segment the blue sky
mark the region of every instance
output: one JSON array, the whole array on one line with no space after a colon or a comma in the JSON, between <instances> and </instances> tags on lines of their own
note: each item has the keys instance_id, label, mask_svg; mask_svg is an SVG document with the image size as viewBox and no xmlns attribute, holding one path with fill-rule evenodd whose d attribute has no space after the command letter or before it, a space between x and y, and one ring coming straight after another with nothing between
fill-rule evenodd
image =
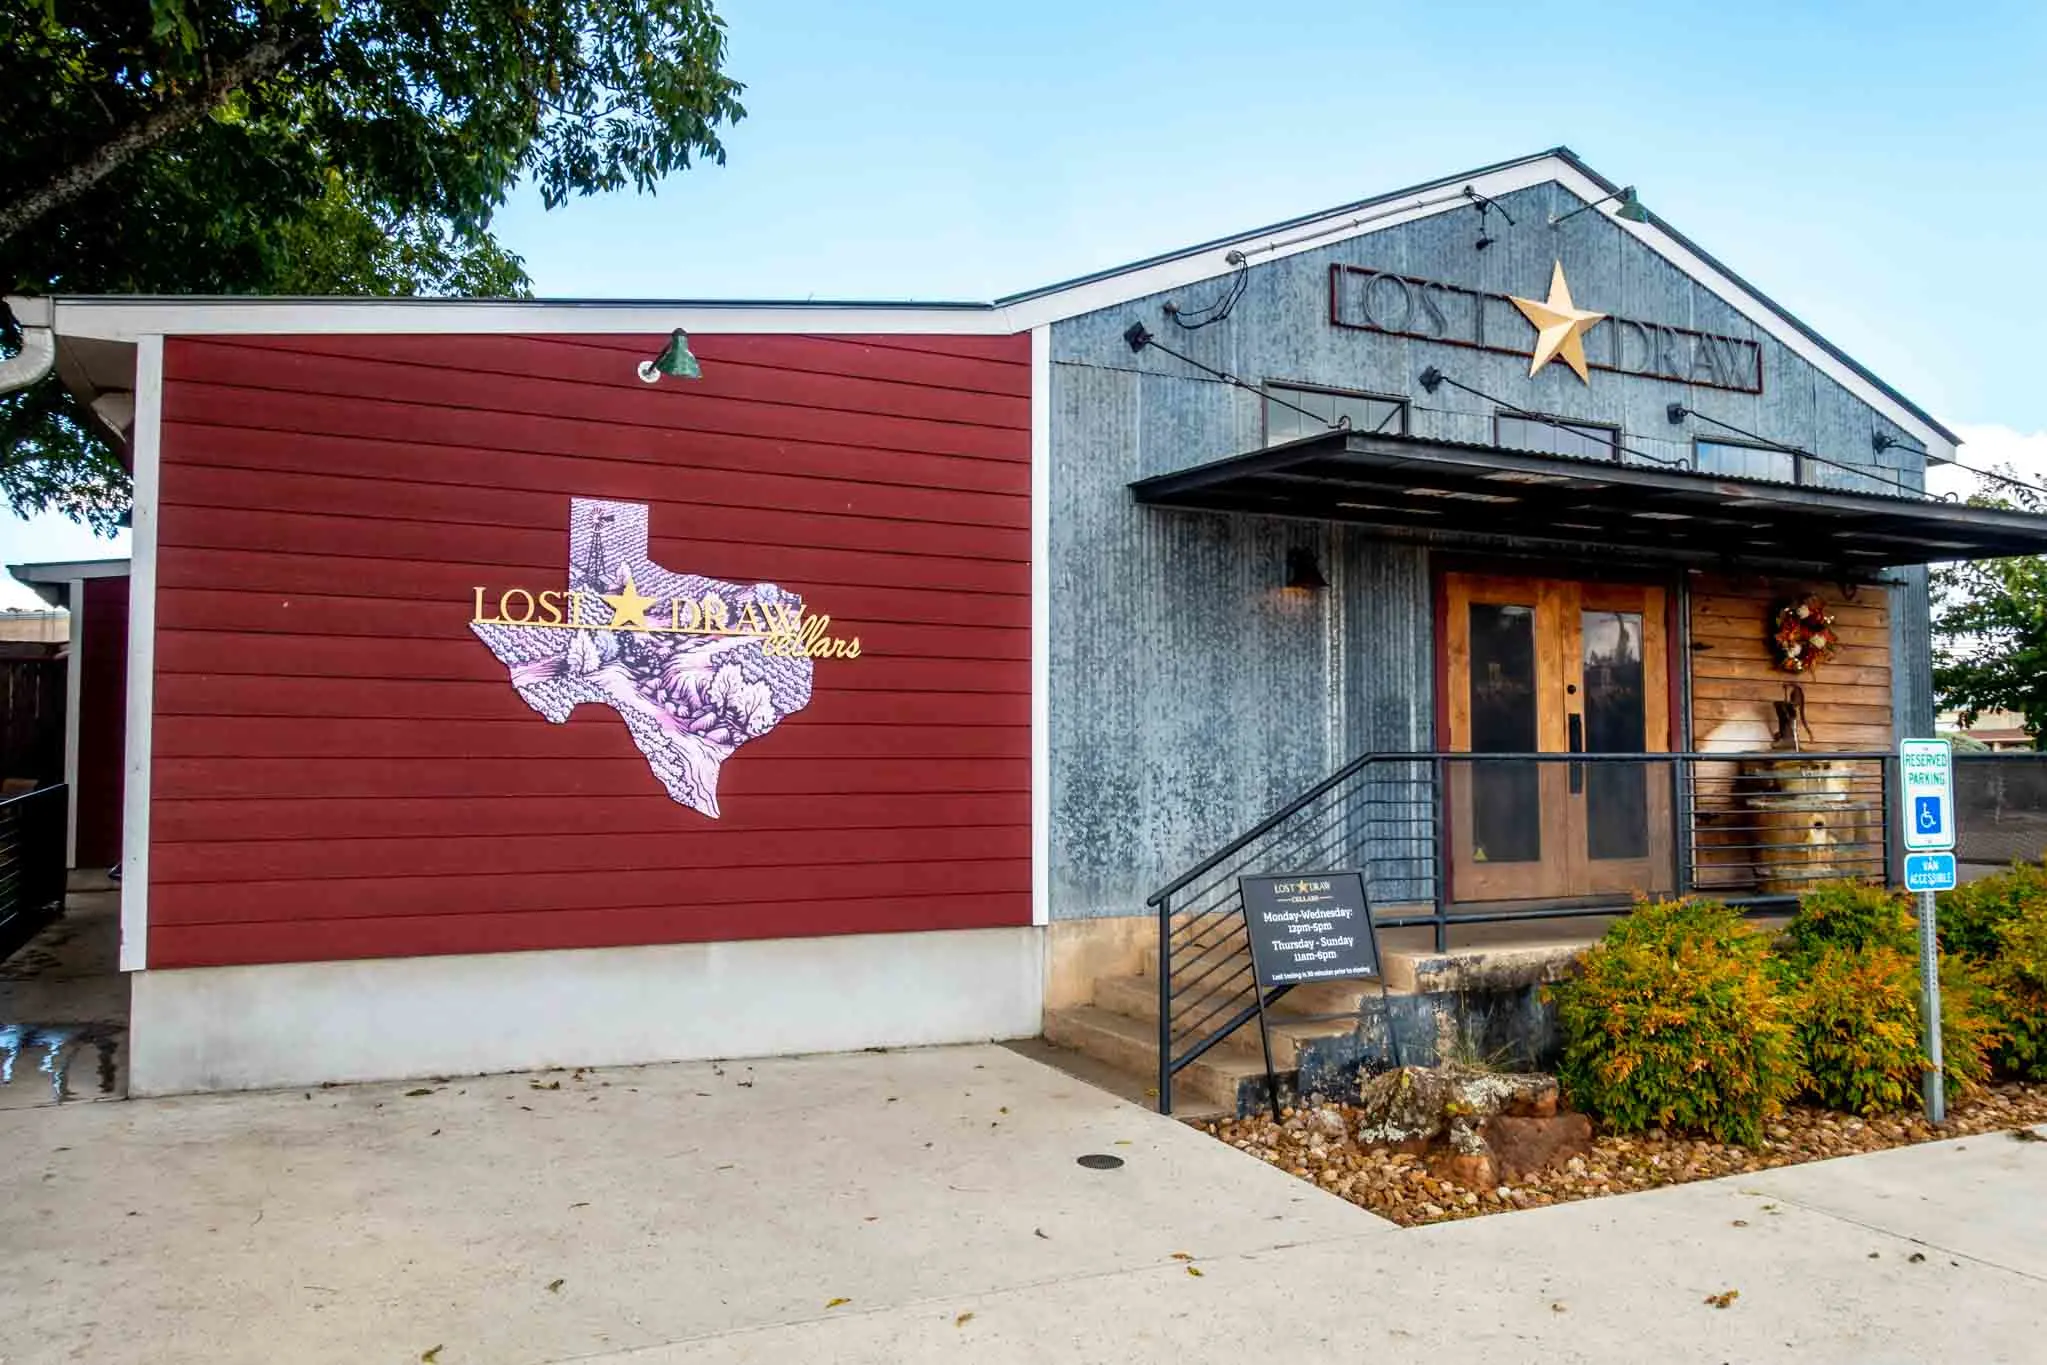
<instances>
[{"instance_id":1,"label":"blue sky","mask_svg":"<svg viewBox=\"0 0 2047 1365\"><path fill-rule=\"evenodd\" d=\"M1200 0L1045 0L1018 6L906 0L873 7L803 0L726 0L731 73L748 84L749 117L728 133L729 164L677 175L655 197L603 196L544 213L533 195L516 195L495 226L526 260L539 294L561 296L985 299L1554 145L1566 144L1734 268L1969 439L1973 462L2010 459L2047 473L2047 392L2036 318L2047 309L2047 5L1775 3L1639 4L1215 4ZM49 521L0 523L0 560L125 552Z\"/></svg>"}]
</instances>

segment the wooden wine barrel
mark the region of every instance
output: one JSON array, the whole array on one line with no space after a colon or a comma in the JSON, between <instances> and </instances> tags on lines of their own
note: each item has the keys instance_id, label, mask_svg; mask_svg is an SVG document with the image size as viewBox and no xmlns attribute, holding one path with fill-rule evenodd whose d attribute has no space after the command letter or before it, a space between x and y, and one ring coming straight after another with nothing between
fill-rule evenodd
<instances>
[{"instance_id":1,"label":"wooden wine barrel","mask_svg":"<svg viewBox=\"0 0 2047 1365\"><path fill-rule=\"evenodd\" d=\"M1859 821L1844 790L1758 794L1749 799L1758 891L1764 894L1799 894L1822 882L1865 875L1859 844Z\"/></svg>"}]
</instances>

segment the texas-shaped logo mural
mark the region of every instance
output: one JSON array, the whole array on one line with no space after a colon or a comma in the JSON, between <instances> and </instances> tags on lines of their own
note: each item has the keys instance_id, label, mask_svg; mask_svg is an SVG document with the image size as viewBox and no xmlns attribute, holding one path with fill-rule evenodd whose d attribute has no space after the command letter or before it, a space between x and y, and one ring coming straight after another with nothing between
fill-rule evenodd
<instances>
[{"instance_id":1,"label":"texas-shaped logo mural","mask_svg":"<svg viewBox=\"0 0 2047 1365\"><path fill-rule=\"evenodd\" d=\"M810 703L815 658L859 658L859 640L831 636L829 616L807 614L801 598L771 583L737 584L667 569L649 559L647 506L633 503L573 498L569 511L569 552L565 589L475 588L471 629L508 671L514 688L533 710L557 725L585 701L614 708L658 780L675 801L717 819L717 779L723 761Z\"/></svg>"}]
</instances>

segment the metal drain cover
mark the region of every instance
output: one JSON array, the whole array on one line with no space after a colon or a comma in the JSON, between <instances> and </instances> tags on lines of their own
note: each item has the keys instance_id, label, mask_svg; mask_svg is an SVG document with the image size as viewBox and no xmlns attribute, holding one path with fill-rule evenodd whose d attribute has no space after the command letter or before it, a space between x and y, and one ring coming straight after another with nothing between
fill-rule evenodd
<instances>
[{"instance_id":1,"label":"metal drain cover","mask_svg":"<svg viewBox=\"0 0 2047 1365\"><path fill-rule=\"evenodd\" d=\"M1077 1164L1088 1169L1099 1170L1110 1170L1120 1168L1125 1164L1122 1158L1107 1154L1092 1153L1077 1157Z\"/></svg>"}]
</instances>

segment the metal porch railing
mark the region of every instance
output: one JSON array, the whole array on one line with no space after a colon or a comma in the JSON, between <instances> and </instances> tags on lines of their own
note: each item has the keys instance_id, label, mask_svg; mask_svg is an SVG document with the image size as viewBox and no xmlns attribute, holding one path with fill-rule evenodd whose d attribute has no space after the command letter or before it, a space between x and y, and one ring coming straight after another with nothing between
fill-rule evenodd
<instances>
[{"instance_id":1,"label":"metal porch railing","mask_svg":"<svg viewBox=\"0 0 2047 1365\"><path fill-rule=\"evenodd\" d=\"M1159 1106L1170 1112L1173 1076L1258 1015L1261 1003L1248 948L1238 877L1338 869L1361 871L1379 928L1427 927L1442 952L1458 926L1624 914L1636 895L1708 894L1757 915L1784 910L1805 886L1841 877L1893 881L1898 856L1890 817L1896 760L1892 752L1767 753L1495 754L1424 752L1369 754L1353 760L1155 892L1146 902L1158 915ZM1286 991L1267 992L1268 1007Z\"/></svg>"},{"instance_id":2,"label":"metal porch railing","mask_svg":"<svg viewBox=\"0 0 2047 1365\"><path fill-rule=\"evenodd\" d=\"M70 788L59 783L0 800L0 962L13 954L62 909L67 879L66 834Z\"/></svg>"}]
</instances>

